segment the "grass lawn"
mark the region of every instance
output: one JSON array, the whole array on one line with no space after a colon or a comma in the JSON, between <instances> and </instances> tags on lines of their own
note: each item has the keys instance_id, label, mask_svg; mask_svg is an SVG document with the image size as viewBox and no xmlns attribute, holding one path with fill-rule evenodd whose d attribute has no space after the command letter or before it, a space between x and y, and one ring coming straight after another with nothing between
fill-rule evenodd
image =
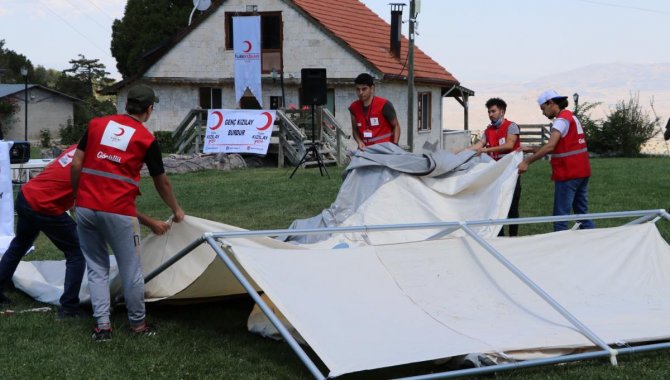
<instances>
[{"instance_id":1,"label":"grass lawn","mask_svg":"<svg viewBox=\"0 0 670 380\"><path fill-rule=\"evenodd\" d=\"M253 305L249 298L243 298L192 305L147 304L149 320L157 324L161 332L154 338L136 339L126 334L127 324L124 307L120 306L113 313L114 339L107 343L92 343L89 334L94 320L54 321L55 312L16 314L0 318L0 368L4 379L27 378L152 378L300 379L312 377L285 343L267 340L246 332L246 320ZM341 169L329 168L331 178L321 177L317 169L301 169L289 180L290 169L270 169L265 168L220 172L210 171L170 176L177 196L187 214L251 229L286 228L293 219L313 216L333 201L341 183ZM670 158L653 158L632 159L592 159L593 175L590 185L590 212L669 208L670 181L665 175ZM621 356L619 368L611 367L605 359L498 374L502 378L527 379L608 379L665 378L670 371L670 356L666 351L632 356ZM553 184L549 179L550 168L546 161L534 163L522 179L521 216L539 216L552 214ZM138 199L138 209L158 218L167 218L170 213L157 196L150 181L145 179L142 183L143 196ZM43 235L36 241L36 252L28 256L29 260L62 259L62 255ZM6 293L13 301L12 310L22 310L45 306L16 291ZM410 375L417 369L412 367L345 377L354 378L387 377ZM521 225L520 231L523 235L551 231L551 225ZM670 223L661 220L658 224L666 240L670 237ZM422 372L443 371L441 367L419 366ZM599 226L618 225L622 221L596 221Z\"/></svg>"}]
</instances>

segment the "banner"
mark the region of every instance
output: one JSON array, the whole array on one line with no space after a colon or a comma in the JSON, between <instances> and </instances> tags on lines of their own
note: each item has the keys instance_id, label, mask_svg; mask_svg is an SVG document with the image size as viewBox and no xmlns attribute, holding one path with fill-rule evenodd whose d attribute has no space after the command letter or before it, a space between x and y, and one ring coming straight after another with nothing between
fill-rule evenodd
<instances>
[{"instance_id":1,"label":"banner","mask_svg":"<svg viewBox=\"0 0 670 380\"><path fill-rule=\"evenodd\" d=\"M260 16L246 16L244 17L233 17L233 36L234 58L234 69L235 85L236 103L238 103L248 87L262 108L261 66L260 18Z\"/></svg>"},{"instance_id":2,"label":"banner","mask_svg":"<svg viewBox=\"0 0 670 380\"><path fill-rule=\"evenodd\" d=\"M268 149L275 118L275 111L257 110L246 110L218 109L208 111L207 125L203 153L248 153L265 155Z\"/></svg>"},{"instance_id":3,"label":"banner","mask_svg":"<svg viewBox=\"0 0 670 380\"><path fill-rule=\"evenodd\" d=\"M13 190L9 151L13 143L5 141L0 141L0 255L6 250L14 235L14 215Z\"/></svg>"}]
</instances>

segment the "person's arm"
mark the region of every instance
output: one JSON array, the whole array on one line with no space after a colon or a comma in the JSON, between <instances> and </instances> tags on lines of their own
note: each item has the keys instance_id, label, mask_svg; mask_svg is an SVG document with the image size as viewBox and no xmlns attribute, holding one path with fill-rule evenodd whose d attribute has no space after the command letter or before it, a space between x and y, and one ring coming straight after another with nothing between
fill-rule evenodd
<instances>
[{"instance_id":1,"label":"person's arm","mask_svg":"<svg viewBox=\"0 0 670 380\"><path fill-rule=\"evenodd\" d=\"M167 232L170 228L170 224L166 222L155 219L147 215L143 214L138 211L137 214L138 221L142 224L150 228L154 234L158 235L162 235Z\"/></svg>"},{"instance_id":2,"label":"person's arm","mask_svg":"<svg viewBox=\"0 0 670 380\"><path fill-rule=\"evenodd\" d=\"M71 165L71 179L70 179L73 192L73 195L76 199L80 174L83 166L83 160L86 153L78 148L75 152Z\"/></svg>"},{"instance_id":3,"label":"person's arm","mask_svg":"<svg viewBox=\"0 0 670 380\"><path fill-rule=\"evenodd\" d=\"M518 138L518 135L514 134L508 134L506 138L506 140L505 144L494 147L486 147L481 149L479 153L500 152L508 152L512 150Z\"/></svg>"},{"instance_id":4,"label":"person's arm","mask_svg":"<svg viewBox=\"0 0 670 380\"><path fill-rule=\"evenodd\" d=\"M557 144L561 137L561 132L552 128L549 140L546 144L541 147L532 155L524 159L518 166L519 175L527 171L529 165L538 160L551 153L555 148Z\"/></svg>"},{"instance_id":5,"label":"person's arm","mask_svg":"<svg viewBox=\"0 0 670 380\"><path fill-rule=\"evenodd\" d=\"M158 193L161 198L165 203L173 212L174 217L173 218L173 222L181 222L184 218L184 212L178 203L173 191L171 183L169 179L165 173L152 177L155 187Z\"/></svg>"},{"instance_id":6,"label":"person's arm","mask_svg":"<svg viewBox=\"0 0 670 380\"><path fill-rule=\"evenodd\" d=\"M351 116L352 134L356 142L357 142L358 148L364 150L366 147L363 141L362 136L360 136L360 133L358 129L356 120L353 114L351 114Z\"/></svg>"},{"instance_id":7,"label":"person's arm","mask_svg":"<svg viewBox=\"0 0 670 380\"><path fill-rule=\"evenodd\" d=\"M399 122L397 118L397 117L391 121L391 124L393 128L393 140L392 140L394 144L398 145L401 133L401 130Z\"/></svg>"}]
</instances>

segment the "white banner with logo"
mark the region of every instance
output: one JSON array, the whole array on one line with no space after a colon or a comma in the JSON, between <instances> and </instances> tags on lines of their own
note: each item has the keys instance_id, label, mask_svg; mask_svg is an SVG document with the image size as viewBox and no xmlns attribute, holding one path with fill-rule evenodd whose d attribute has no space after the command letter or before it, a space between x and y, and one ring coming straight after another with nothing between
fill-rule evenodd
<instances>
[{"instance_id":1,"label":"white banner with logo","mask_svg":"<svg viewBox=\"0 0 670 380\"><path fill-rule=\"evenodd\" d=\"M239 102L248 87L262 107L261 66L260 16L245 16L243 17L233 17L234 70L236 102Z\"/></svg>"},{"instance_id":2,"label":"white banner with logo","mask_svg":"<svg viewBox=\"0 0 670 380\"><path fill-rule=\"evenodd\" d=\"M207 125L203 153L248 153L265 155L268 149L275 118L275 110L248 110L216 109L208 111Z\"/></svg>"},{"instance_id":3,"label":"white banner with logo","mask_svg":"<svg viewBox=\"0 0 670 380\"><path fill-rule=\"evenodd\" d=\"M14 211L12 179L10 163L10 156L9 152L13 142L0 141L0 255L3 254L14 236Z\"/></svg>"}]
</instances>

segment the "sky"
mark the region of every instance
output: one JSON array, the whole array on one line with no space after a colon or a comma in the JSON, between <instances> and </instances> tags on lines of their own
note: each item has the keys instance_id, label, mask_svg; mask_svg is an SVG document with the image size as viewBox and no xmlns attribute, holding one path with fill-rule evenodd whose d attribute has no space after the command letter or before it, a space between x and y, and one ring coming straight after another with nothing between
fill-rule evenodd
<instances>
[{"instance_id":1,"label":"sky","mask_svg":"<svg viewBox=\"0 0 670 380\"><path fill-rule=\"evenodd\" d=\"M469 82L531 81L536 78L594 64L619 62L649 64L670 62L670 2L662 0L566 0L558 1L536 0L466 0L422 0L418 17L417 45L453 74L466 88ZM99 58L116 79L120 78L115 68L115 61L109 51L112 21L123 16L125 0L0 0L0 38L5 40L5 47L27 56L33 64L61 70L69 67L68 61L83 53L88 58ZM401 0L362 0L374 11L388 21L390 13L389 2ZM409 7L405 7L404 20L408 19Z\"/></svg>"}]
</instances>

